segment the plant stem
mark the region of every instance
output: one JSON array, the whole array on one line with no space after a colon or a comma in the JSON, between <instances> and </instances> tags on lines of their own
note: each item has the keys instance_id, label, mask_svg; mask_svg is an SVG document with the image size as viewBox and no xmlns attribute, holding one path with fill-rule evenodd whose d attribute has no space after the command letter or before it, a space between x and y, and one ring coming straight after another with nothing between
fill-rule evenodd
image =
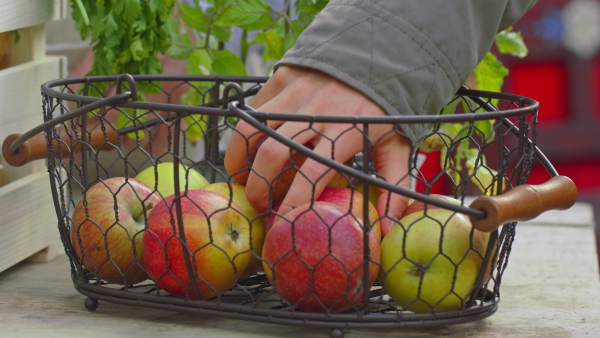
<instances>
[{"instance_id":1,"label":"plant stem","mask_svg":"<svg viewBox=\"0 0 600 338\"><path fill-rule=\"evenodd\" d=\"M90 21L84 6L81 0L75 0L76 3L82 15L82 17L84 21L87 26L90 26Z\"/></svg>"},{"instance_id":2,"label":"plant stem","mask_svg":"<svg viewBox=\"0 0 600 338\"><path fill-rule=\"evenodd\" d=\"M240 58L243 64L246 65L247 55L249 47L248 40L247 42L248 36L248 34L247 30L243 29L242 31L242 35L240 45Z\"/></svg>"}]
</instances>

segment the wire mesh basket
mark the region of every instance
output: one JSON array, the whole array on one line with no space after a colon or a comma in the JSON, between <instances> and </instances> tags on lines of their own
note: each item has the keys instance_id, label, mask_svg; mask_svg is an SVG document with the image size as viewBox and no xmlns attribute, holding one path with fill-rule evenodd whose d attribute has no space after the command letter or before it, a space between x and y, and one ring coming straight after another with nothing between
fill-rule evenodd
<instances>
[{"instance_id":1,"label":"wire mesh basket","mask_svg":"<svg viewBox=\"0 0 600 338\"><path fill-rule=\"evenodd\" d=\"M44 123L24 134L9 136L2 147L7 161L16 166L32 160L46 158L62 242L70 260L75 288L86 297L85 306L93 311L101 301L230 318L332 329L331 336L343 334L343 329L426 327L475 321L492 315L498 307L502 277L508 262L517 222L534 217L545 210L569 208L577 193L571 181L557 174L535 143L538 103L531 99L513 95L461 89L449 106L454 109L429 116L343 117L256 112L244 103L257 93L267 78L142 75L114 75L53 80L42 86ZM236 184L235 177L252 171L252 159L259 136L271 138L286 147L287 162L273 180L266 180L269 190L267 211L244 207L244 186ZM311 180L310 202L284 215L277 212L282 178L302 176L302 164L309 159L326 166L334 178L323 188L351 194L334 201L313 194L320 180ZM403 127L412 124L430 124L432 132L413 145L398 171L404 173L398 181L388 181L375 165L374 152L380 142L368 133L376 128L387 130L384 135L403 135ZM319 155L309 145L295 142L304 131L316 132L317 126L326 124L348 127L347 132L363 139L364 148L347 163L335 162L336 139L331 139L331 157ZM228 144L241 121L257 131L240 145L246 167L232 174L223 166ZM379 211L390 206L376 199L384 193L402 195L420 207L397 222ZM429 144L437 140L441 162L439 171L430 176L418 166L424 144ZM536 162L544 166L551 177L547 183L537 186L526 185L528 174ZM284 122L300 122L304 129L293 137L283 137L272 126ZM448 200L431 193L444 185ZM450 135L442 125L458 126L458 132ZM392 225L382 236L381 223Z\"/></svg>"}]
</instances>

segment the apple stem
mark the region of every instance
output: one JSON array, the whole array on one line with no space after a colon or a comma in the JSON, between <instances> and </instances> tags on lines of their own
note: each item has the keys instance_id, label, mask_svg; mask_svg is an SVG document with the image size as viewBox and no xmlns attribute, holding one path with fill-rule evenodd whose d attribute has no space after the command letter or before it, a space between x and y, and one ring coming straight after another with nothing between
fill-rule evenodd
<instances>
[{"instance_id":1,"label":"apple stem","mask_svg":"<svg viewBox=\"0 0 600 338\"><path fill-rule=\"evenodd\" d=\"M419 276L423 276L427 270L428 269L428 265L425 265L421 263L416 263L415 266L415 268L410 272L414 275Z\"/></svg>"},{"instance_id":2,"label":"apple stem","mask_svg":"<svg viewBox=\"0 0 600 338\"><path fill-rule=\"evenodd\" d=\"M233 227L233 224L230 224L230 228L228 232L230 236L233 241L233 242L237 242L237 241L239 237L239 231Z\"/></svg>"},{"instance_id":3,"label":"apple stem","mask_svg":"<svg viewBox=\"0 0 600 338\"><path fill-rule=\"evenodd\" d=\"M152 203L148 203L148 204L144 206L144 207L139 213L135 215L134 220L136 220L136 221L142 217L145 213L146 212L150 210L154 207L154 204Z\"/></svg>"}]
</instances>

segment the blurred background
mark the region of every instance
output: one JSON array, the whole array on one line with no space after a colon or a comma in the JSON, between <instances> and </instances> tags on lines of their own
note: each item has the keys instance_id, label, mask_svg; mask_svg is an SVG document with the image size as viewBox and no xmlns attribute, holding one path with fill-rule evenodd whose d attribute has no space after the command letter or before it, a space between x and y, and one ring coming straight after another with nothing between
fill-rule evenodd
<instances>
[{"instance_id":1,"label":"blurred background","mask_svg":"<svg viewBox=\"0 0 600 338\"><path fill-rule=\"evenodd\" d=\"M499 56L510 72L506 80L503 91L533 98L540 102L539 122L537 128L537 144L561 174L568 176L574 180L579 189L579 200L592 203L595 209L596 225L600 228L600 36L600 0L542 0L515 25L514 29L521 32L529 49L529 55L523 59ZM45 26L46 51L48 55L66 56L65 75L77 74L77 69L86 63L85 55L89 47L89 41L82 41L74 26L67 0L62 2L63 18L47 22ZM533 169L530 179L530 183L540 183L548 180L548 175L542 167ZM424 170L439 172L439 161L433 156L427 160ZM597 228L597 240L600 242L600 230Z\"/></svg>"}]
</instances>

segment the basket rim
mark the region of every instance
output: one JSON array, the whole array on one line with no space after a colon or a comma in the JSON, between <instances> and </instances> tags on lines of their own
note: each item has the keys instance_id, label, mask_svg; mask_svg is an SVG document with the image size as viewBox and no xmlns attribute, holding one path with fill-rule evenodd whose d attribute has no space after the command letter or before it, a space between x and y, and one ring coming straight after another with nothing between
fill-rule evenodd
<instances>
[{"instance_id":1,"label":"basket rim","mask_svg":"<svg viewBox=\"0 0 600 338\"><path fill-rule=\"evenodd\" d=\"M518 117L536 113L539 108L539 102L531 98L510 93L475 90L463 86L457 91L456 95L470 98L486 111L474 113L410 115L393 115L370 117L362 116L308 115L254 111L248 112L259 120L276 120L358 124L362 123L379 124L414 124L418 123L431 124L459 122L472 122L476 121ZM88 84L103 82L115 82L117 86L117 94L121 93L120 83L123 79L128 80L131 89L136 81L175 81L198 82L233 83L243 82L252 83L266 82L269 77L235 76L185 75L140 75L121 74L116 75L89 76L57 79L46 82L41 87L42 93L53 98L74 102L82 105L96 103L104 98L63 92L53 88L57 87L78 84ZM221 108L206 106L192 106L180 104L143 101L138 101L136 90L132 90L129 99L113 103L113 107L149 110L162 110L185 114L230 115L228 107ZM492 100L502 100L520 103L518 107L506 110L500 110L491 103ZM238 85L233 88L236 93L234 95L240 103L240 107L244 107L244 93Z\"/></svg>"}]
</instances>

